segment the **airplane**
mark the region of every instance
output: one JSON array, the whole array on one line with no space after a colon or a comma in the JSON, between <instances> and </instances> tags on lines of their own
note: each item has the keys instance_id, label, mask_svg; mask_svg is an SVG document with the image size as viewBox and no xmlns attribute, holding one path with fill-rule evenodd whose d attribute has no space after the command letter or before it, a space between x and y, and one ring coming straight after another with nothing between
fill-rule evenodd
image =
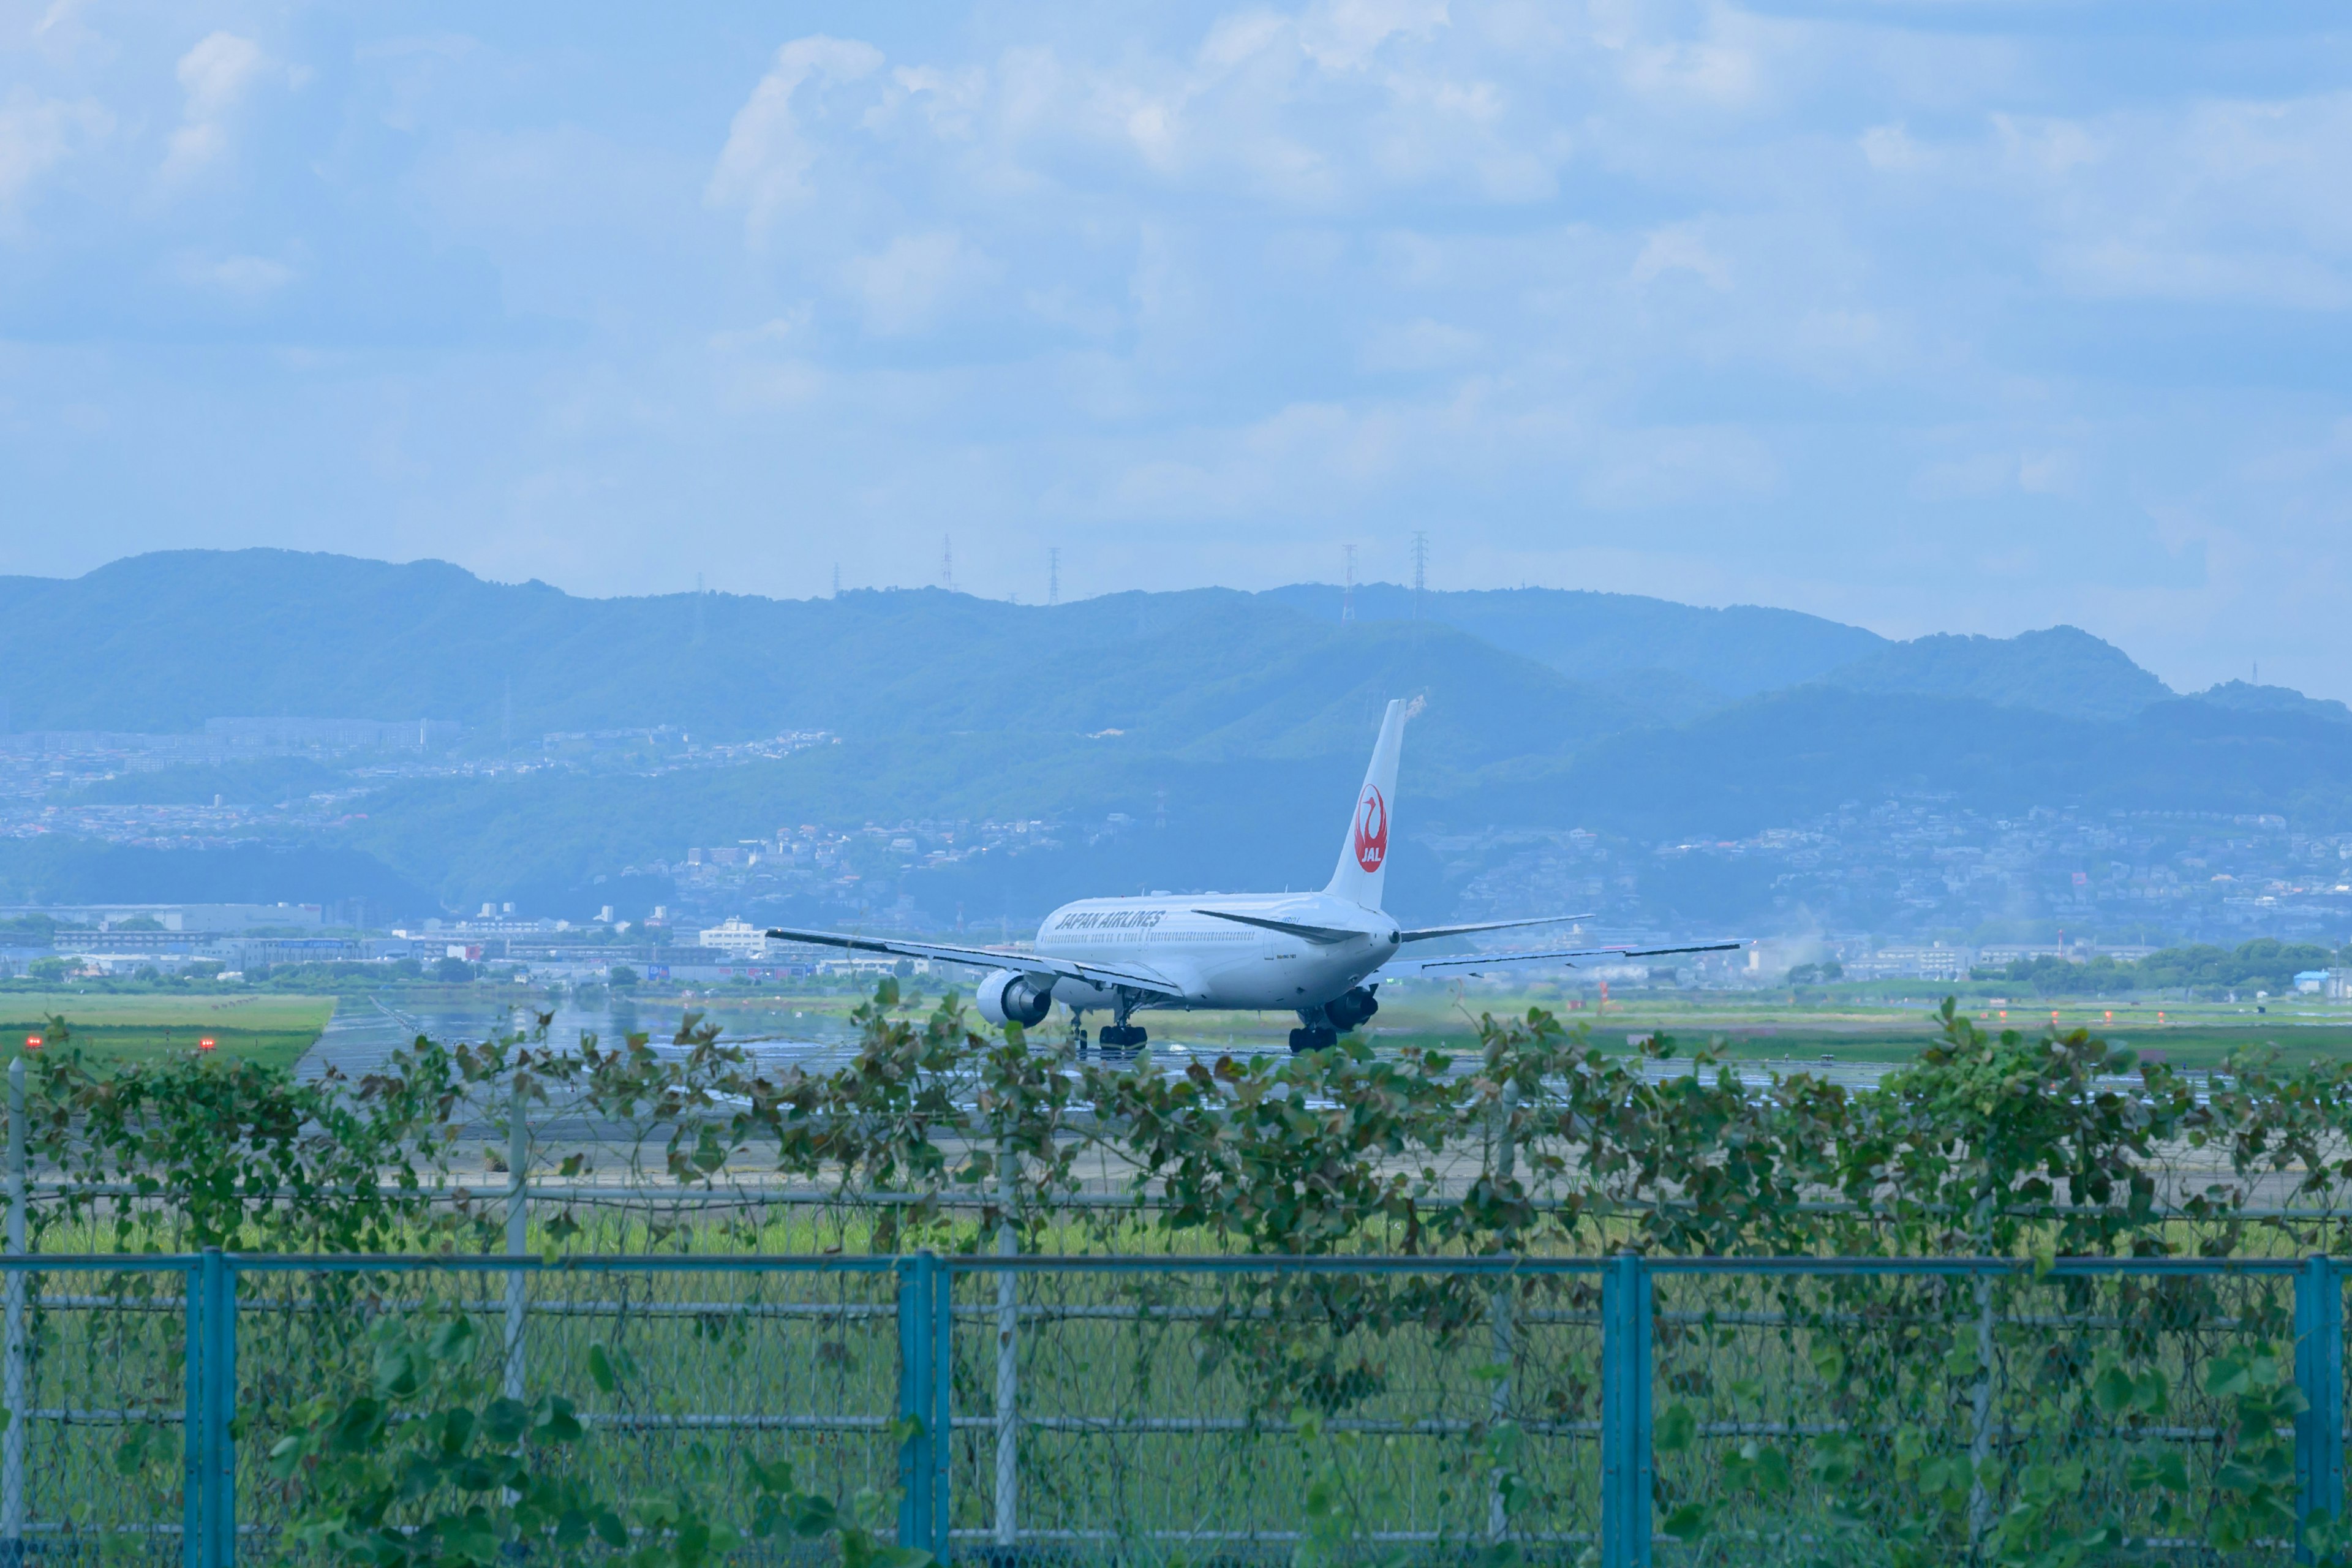
<instances>
[{"instance_id":1,"label":"airplane","mask_svg":"<svg viewBox=\"0 0 2352 1568\"><path fill-rule=\"evenodd\" d=\"M1329 882L1321 892L1087 899L1063 905L1046 917L1029 952L803 930L771 929L770 939L969 965L987 971L976 990L976 1006L991 1025L1039 1026L1057 1000L1071 1012L1074 1044L1086 1048L1085 1013L1108 1012L1097 1041L1107 1050L1140 1048L1149 1037L1131 1016L1148 1009L1294 1011L1301 1023L1289 1036L1294 1053L1328 1047L1377 1014L1379 984L1412 973L1479 973L1506 965L1731 951L1736 941L1655 948L1591 947L1423 959L1400 957L1407 945L1451 936L1572 921L1589 917L1570 914L1405 929L1381 909L1391 835L1391 808L1404 724L1422 705L1391 700Z\"/></svg>"}]
</instances>

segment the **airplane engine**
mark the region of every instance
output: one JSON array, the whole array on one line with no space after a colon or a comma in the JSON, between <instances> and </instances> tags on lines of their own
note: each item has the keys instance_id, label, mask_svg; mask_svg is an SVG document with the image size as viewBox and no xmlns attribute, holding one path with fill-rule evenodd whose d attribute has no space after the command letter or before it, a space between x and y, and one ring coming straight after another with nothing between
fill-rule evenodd
<instances>
[{"instance_id":1,"label":"airplane engine","mask_svg":"<svg viewBox=\"0 0 2352 1568\"><path fill-rule=\"evenodd\" d=\"M1045 1021L1053 1002L1053 983L1049 977L1041 986L1030 976L1009 969L992 972L978 985L975 998L982 1015L991 1024L1000 1026L1013 1022L1029 1028Z\"/></svg>"},{"instance_id":2,"label":"airplane engine","mask_svg":"<svg viewBox=\"0 0 2352 1568\"><path fill-rule=\"evenodd\" d=\"M1371 988L1359 986L1324 1006L1324 1014L1334 1027L1343 1033L1358 1026L1370 1020L1379 1011L1379 1005Z\"/></svg>"}]
</instances>

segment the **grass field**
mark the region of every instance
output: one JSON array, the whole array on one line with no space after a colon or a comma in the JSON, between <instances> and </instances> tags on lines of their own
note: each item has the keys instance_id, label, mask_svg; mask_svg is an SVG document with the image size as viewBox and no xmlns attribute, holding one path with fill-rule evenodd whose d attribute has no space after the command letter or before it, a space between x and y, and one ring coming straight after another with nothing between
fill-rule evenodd
<instances>
[{"instance_id":1,"label":"grass field","mask_svg":"<svg viewBox=\"0 0 2352 1568\"><path fill-rule=\"evenodd\" d=\"M1473 1048L1478 1014L1520 1016L1532 1005L1551 1010L1567 1025L1589 1025L1602 1046L1628 1048L1642 1037L1664 1031L1686 1050L1716 1039L1737 1059L1818 1066L1824 1057L1843 1063L1895 1063L1911 1059L1937 1036L1943 991L1920 982L1909 998L1810 994L1793 1002L1787 992L1741 993L1633 992L1602 1003L1551 987L1385 985L1380 1013L1367 1033L1377 1045ZM1963 1010L1987 1030L2087 1027L2096 1035L2181 1067L2215 1067L2241 1048L2273 1045L2290 1060L2352 1058L2352 1005L2301 997L2257 1004L2038 1000L1973 998ZM1138 1016L1156 1046L1256 1052L1286 1050L1294 1018L1285 1013L1148 1012ZM861 997L763 990L756 993L713 992L689 1000L733 1037L773 1031L780 1007L840 1026ZM937 1000L936 983L917 982L913 991L919 1007ZM1059 1013L1032 1037L1051 1037L1067 1026ZM649 1009L667 1000L648 994Z\"/></svg>"},{"instance_id":2,"label":"grass field","mask_svg":"<svg viewBox=\"0 0 2352 1568\"><path fill-rule=\"evenodd\" d=\"M1374 1037L1389 1043L1465 1044L1475 1038L1474 1020L1484 1010L1503 1017L1544 1005L1568 1024L1589 1023L1601 1043L1628 1047L1643 1036L1664 1031L1685 1050L1716 1039L1738 1058L1817 1065L1824 1056L1839 1062L1899 1062L1912 1058L1937 1036L1941 995L1925 989L1910 1002L1789 1001L1787 993L1740 995L1638 993L1600 1006L1588 1000L1574 1007L1553 993L1468 989L1458 995L1432 988L1384 989ZM1997 1005L1981 999L1963 1010L1985 1030L2087 1027L2095 1035L2180 1067L2214 1067L2240 1048L2273 1045L2290 1059L2352 1058L2352 1005L2303 998L2271 1002L2258 1014L2254 1005L2019 999ZM1266 1029L1268 1041L1282 1037L1280 1029Z\"/></svg>"},{"instance_id":3,"label":"grass field","mask_svg":"<svg viewBox=\"0 0 2352 1568\"><path fill-rule=\"evenodd\" d=\"M1511 987L1475 984L1385 985L1370 1035L1377 1045L1474 1047L1477 1015L1521 1016L1531 1006L1548 1007L1569 1025L1588 1024L1604 1047L1621 1048L1661 1030L1688 1048L1717 1039L1738 1059L1810 1066L1822 1063L1895 1063L1912 1058L1935 1037L1942 991L1922 982L1909 997L1843 994L1629 992L1604 1003L1553 986ZM255 993L16 991L0 991L0 1060L51 1014L63 1013L78 1043L100 1058L128 1060L190 1048L207 1035L230 1054L289 1067L317 1037L337 1008L334 996ZM2273 1044L2290 1059L2352 1059L2352 1005L2304 997L2239 1004L1978 997L1965 1010L1985 1028L2034 1031L2054 1021L2063 1029L2081 1027L2182 1067L2215 1067L2236 1049ZM864 997L841 993L722 989L689 997L646 992L640 1000L650 1014L684 1006L703 1011L732 1038L841 1028ZM1255 1052L1285 1050L1294 1019L1285 1014L1151 1012L1139 1016L1157 1046ZM394 1002L444 1007L511 1002L511 987L387 987ZM911 988L920 1007L937 1001L938 982L919 980ZM1059 1016L1034 1035L1047 1038L1067 1026Z\"/></svg>"},{"instance_id":4,"label":"grass field","mask_svg":"<svg viewBox=\"0 0 2352 1568\"><path fill-rule=\"evenodd\" d=\"M289 1068L326 1026L337 1005L332 997L259 994L213 996L170 993L97 995L61 992L0 994L0 1061L23 1054L26 1035L44 1031L50 1016L63 1016L71 1032L67 1045L79 1047L92 1058L113 1062L135 1061L198 1049L200 1040L210 1037L223 1054Z\"/></svg>"}]
</instances>

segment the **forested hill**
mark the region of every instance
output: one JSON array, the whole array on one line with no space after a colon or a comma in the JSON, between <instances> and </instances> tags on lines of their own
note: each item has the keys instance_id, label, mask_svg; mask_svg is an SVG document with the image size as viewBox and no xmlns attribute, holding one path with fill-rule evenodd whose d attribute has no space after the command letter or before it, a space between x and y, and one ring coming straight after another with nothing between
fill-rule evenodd
<instances>
[{"instance_id":1,"label":"forested hill","mask_svg":"<svg viewBox=\"0 0 2352 1568\"><path fill-rule=\"evenodd\" d=\"M669 725L705 744L818 729L839 742L779 760L640 775L626 768L373 782L364 814L281 851L323 878L359 879L352 856L450 904L518 894L569 914L600 876L801 822L856 826L922 818L1150 818L1166 830L1093 849L932 879L943 909L1046 900L1091 878L1191 886L1320 881L1384 700L1424 697L1406 750L1398 820L1406 837L1580 827L1646 840L1746 835L1868 800L1926 795L1994 812L2052 806L2284 814L2312 832L2352 829L2352 712L2282 689L2233 685L2182 699L2111 645L2064 626L2007 639L1952 637L1898 643L1813 616L1750 606L1710 611L1633 596L1538 590L1423 595L1381 584L1358 589L1349 624L1335 587L1115 595L1047 608L935 591L862 592L798 603L723 594L584 600L539 584L491 584L453 567L257 551L151 554L68 581L0 578L0 679L14 729L187 732L224 715L457 721L459 758L535 758L547 733ZM350 784L351 759L312 758L122 775L72 797L124 804L289 799ZM0 854L0 897L73 897L76 860L58 844ZM1441 904L1428 852L1400 849L1399 884ZM236 896L262 898L269 865L246 857ZM188 865L173 861L171 897L187 897Z\"/></svg>"},{"instance_id":2,"label":"forested hill","mask_svg":"<svg viewBox=\"0 0 2352 1568\"><path fill-rule=\"evenodd\" d=\"M1045 731L1146 730L1178 743L1313 751L1328 741L1322 720L1357 711L1351 692L1412 678L1494 689L1497 711L1518 700L1579 735L1694 719L1745 698L1818 680L1891 695L1964 697L2083 717L2122 718L2171 694L2119 650L2069 627L2004 639L1940 637L1901 645L1811 615L1751 606L1706 609L1631 595L1537 589L1423 595L1383 584L1356 591L1356 626L1340 624L1340 589L1303 584L1255 595L1223 590L1118 594L1054 607L1008 605L937 590L862 591L810 602L719 594L584 600L537 583L493 584L440 562L402 565L279 551L161 552L118 562L75 580L0 578L0 658L14 728L188 731L215 717L247 715L442 720L516 732L671 724L732 740L798 727L879 733L1013 725Z\"/></svg>"}]
</instances>

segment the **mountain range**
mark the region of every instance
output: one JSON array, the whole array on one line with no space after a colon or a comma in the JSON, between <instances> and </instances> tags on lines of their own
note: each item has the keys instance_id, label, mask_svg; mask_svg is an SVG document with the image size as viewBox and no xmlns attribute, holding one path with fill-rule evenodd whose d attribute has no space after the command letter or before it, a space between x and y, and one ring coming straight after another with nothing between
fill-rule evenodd
<instances>
[{"instance_id":1,"label":"mountain range","mask_svg":"<svg viewBox=\"0 0 2352 1568\"><path fill-rule=\"evenodd\" d=\"M0 578L0 692L12 730L189 732L221 716L455 721L465 756L532 755L551 734L666 726L705 745L821 730L838 742L723 769L571 771L380 781L362 818L277 847L288 897L345 898L330 884L377 879L371 900L464 905L490 897L562 915L595 907L626 868L804 822L847 828L923 818L1149 819L1155 830L909 875L901 891L929 919L959 907L1023 915L1087 887L1319 884L1382 702L1407 692L1425 699L1407 745L1398 822L1405 839L1581 827L1633 840L1748 835L1861 801L1926 792L1979 809L2272 812L2319 832L2352 826L2352 710L2283 689L2234 683L2181 696L2110 644L2066 626L2005 638L1938 635L1905 642L1798 612L1549 589L1421 593L1390 584L1117 594L1055 606L1013 605L929 588L793 602L721 594L585 600L538 583L496 584L439 562L395 565L326 554L171 552L122 560L75 579ZM245 898L264 896L272 864L220 851L100 850L0 840L0 897L132 897L142 879L184 890L216 866ZM290 796L349 784L352 758L289 759L121 775L72 796L126 804ZM1399 855L1400 897L1444 906L1452 889L1428 847Z\"/></svg>"}]
</instances>

